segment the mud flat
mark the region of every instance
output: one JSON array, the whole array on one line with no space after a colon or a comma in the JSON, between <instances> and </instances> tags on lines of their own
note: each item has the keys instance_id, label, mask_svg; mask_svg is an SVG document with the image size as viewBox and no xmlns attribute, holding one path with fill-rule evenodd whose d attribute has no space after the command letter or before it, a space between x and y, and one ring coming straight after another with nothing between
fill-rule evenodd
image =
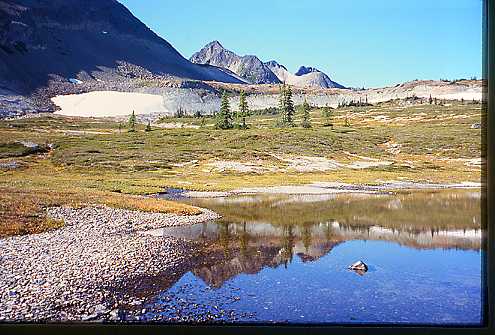
<instances>
[{"instance_id":1,"label":"mud flat","mask_svg":"<svg viewBox=\"0 0 495 335\"><path fill-rule=\"evenodd\" d=\"M47 211L51 218L64 220L65 226L60 229L39 234L18 236L0 239L0 321L22 322L39 321L66 321L119 320L119 306L134 306L139 312L143 301L130 294L129 284L139 282L139 278L170 275L179 270L194 248L194 244L174 238L166 238L143 234L147 230L170 226L195 224L218 218L217 214L209 210L203 209L201 214L192 216L181 216L173 214L147 213L99 206L76 209L62 207L52 208Z\"/></svg>"}]
</instances>

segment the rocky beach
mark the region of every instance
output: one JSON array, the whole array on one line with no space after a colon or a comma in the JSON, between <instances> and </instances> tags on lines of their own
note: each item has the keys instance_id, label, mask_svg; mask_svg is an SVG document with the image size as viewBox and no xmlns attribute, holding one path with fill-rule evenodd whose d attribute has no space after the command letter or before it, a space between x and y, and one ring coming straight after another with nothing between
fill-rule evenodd
<instances>
[{"instance_id":1,"label":"rocky beach","mask_svg":"<svg viewBox=\"0 0 495 335\"><path fill-rule=\"evenodd\" d=\"M191 216L182 216L171 214L147 213L99 206L76 209L65 207L48 209L48 215L53 219L64 220L65 226L60 229L39 234L9 237L0 240L0 320L4 322L71 321L111 320L116 321L120 320L120 306L135 310L137 315L133 320L139 320L143 299L132 296L130 286L142 282L142 278L173 275L181 266L194 247L193 243L173 238L158 237L142 233L148 230L162 227L193 224L208 221L219 217L213 212L202 208L202 214Z\"/></svg>"}]
</instances>

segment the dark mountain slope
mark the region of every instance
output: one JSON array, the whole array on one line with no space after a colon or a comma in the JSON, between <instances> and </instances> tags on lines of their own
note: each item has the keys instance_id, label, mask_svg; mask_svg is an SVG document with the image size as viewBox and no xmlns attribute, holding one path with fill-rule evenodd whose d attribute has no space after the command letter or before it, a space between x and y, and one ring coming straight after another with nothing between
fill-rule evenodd
<instances>
[{"instance_id":1,"label":"dark mountain slope","mask_svg":"<svg viewBox=\"0 0 495 335\"><path fill-rule=\"evenodd\" d=\"M23 92L27 92L44 85L53 74L66 78L74 78L82 72L90 81L92 71L103 71L113 75L120 64L134 64L143 71L155 74L182 78L228 82L241 82L221 69L210 67L203 67L193 64L183 57L165 40L156 35L121 4L115 0L8 0L0 1L0 86Z\"/></svg>"}]
</instances>

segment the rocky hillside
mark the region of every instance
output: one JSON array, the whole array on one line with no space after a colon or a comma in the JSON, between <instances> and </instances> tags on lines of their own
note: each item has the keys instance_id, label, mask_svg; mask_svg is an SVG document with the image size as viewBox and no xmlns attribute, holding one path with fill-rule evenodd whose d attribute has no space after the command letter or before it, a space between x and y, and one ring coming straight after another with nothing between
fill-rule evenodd
<instances>
[{"instance_id":1,"label":"rocky hillside","mask_svg":"<svg viewBox=\"0 0 495 335\"><path fill-rule=\"evenodd\" d=\"M191 62L199 64L207 64L229 69L243 78L248 82L254 84L267 84L280 83L280 81L270 69L257 57L252 55L240 56L231 51L226 49L217 41L213 41L208 44L190 58Z\"/></svg>"},{"instance_id":2,"label":"rocky hillside","mask_svg":"<svg viewBox=\"0 0 495 335\"><path fill-rule=\"evenodd\" d=\"M320 88L345 88L344 86L338 83L331 80L329 76L315 68L302 66L299 69L295 74L290 73L285 66L279 64L275 61L270 61L265 63L270 69L281 81L291 85L299 87Z\"/></svg>"},{"instance_id":3,"label":"rocky hillside","mask_svg":"<svg viewBox=\"0 0 495 335\"><path fill-rule=\"evenodd\" d=\"M258 57L250 55L244 56L240 56L231 51L226 49L217 41L213 41L208 44L190 58L191 63L204 64L212 65L227 69L233 72L251 84L276 84L284 82L290 85L299 87L320 88L345 88L344 86L331 80L329 76L315 68L302 66L295 74L290 73L285 66L281 65L275 61L271 61L263 63Z\"/></svg>"},{"instance_id":4,"label":"rocky hillside","mask_svg":"<svg viewBox=\"0 0 495 335\"><path fill-rule=\"evenodd\" d=\"M0 88L24 94L49 85L51 80L69 81L73 84L84 82L121 81L122 77L159 76L238 83L242 81L223 70L212 66L200 66L192 63L180 55L171 44L154 33L121 4L115 0L52 0L48 1L36 0L0 0Z\"/></svg>"}]
</instances>

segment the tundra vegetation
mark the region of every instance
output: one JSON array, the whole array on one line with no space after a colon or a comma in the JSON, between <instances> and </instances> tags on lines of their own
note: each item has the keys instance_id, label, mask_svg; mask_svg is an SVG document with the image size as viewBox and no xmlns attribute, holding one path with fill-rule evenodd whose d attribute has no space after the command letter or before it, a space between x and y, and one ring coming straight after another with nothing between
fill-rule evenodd
<instances>
[{"instance_id":1,"label":"tundra vegetation","mask_svg":"<svg viewBox=\"0 0 495 335\"><path fill-rule=\"evenodd\" d=\"M128 126L130 131L122 131L122 124L115 119L65 117L53 115L0 121L0 236L38 232L58 227L62 223L47 220L45 207L60 205L81 206L87 204L101 204L132 209L190 214L198 214L197 209L184 204L142 197L147 194L162 192L167 187L206 191L223 191L246 187L306 184L316 182L339 182L361 184L376 184L391 180L442 183L480 181L481 129L471 126L481 121L482 105L469 102L448 101L444 104L410 103L402 99L378 104L335 108L305 106L307 112L295 114L288 87L281 87L280 109L270 112L240 108L234 120L226 92L217 117L187 115L166 120L197 128L160 129L158 121L152 132L149 125L139 123L131 116ZM312 168L312 158L339 163L340 167L333 169ZM391 162L386 165L371 165L365 168L351 167L356 161L377 162ZM301 170L293 163L302 158L306 159L307 170ZM249 168L241 169L222 166L222 162L233 162ZM310 119L312 128L302 127Z\"/></svg>"}]
</instances>

